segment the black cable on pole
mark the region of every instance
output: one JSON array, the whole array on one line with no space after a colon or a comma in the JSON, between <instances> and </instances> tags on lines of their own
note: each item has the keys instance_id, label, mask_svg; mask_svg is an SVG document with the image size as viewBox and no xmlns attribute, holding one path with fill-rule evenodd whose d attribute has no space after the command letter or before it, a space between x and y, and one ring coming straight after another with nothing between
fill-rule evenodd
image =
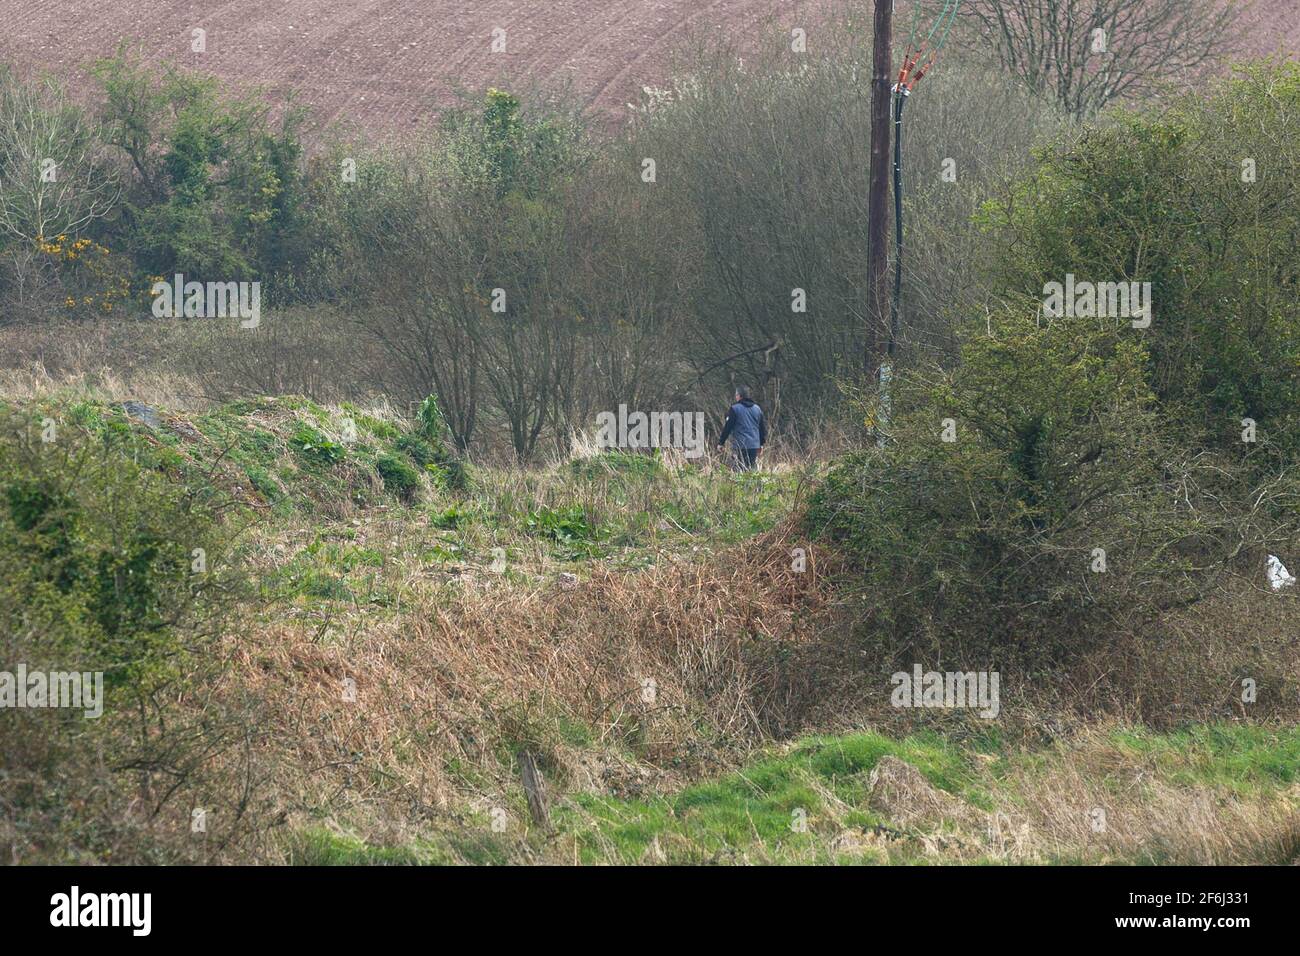
<instances>
[{"instance_id":1,"label":"black cable on pole","mask_svg":"<svg viewBox=\"0 0 1300 956\"><path fill-rule=\"evenodd\" d=\"M894 358L901 319L902 261L904 237L903 216L902 143L902 129L903 111L909 94L907 89L900 84L895 90L893 101L894 107L894 149L893 182L895 225L895 266L887 354L890 359Z\"/></svg>"},{"instance_id":2,"label":"black cable on pole","mask_svg":"<svg viewBox=\"0 0 1300 956\"><path fill-rule=\"evenodd\" d=\"M945 0L944 8L919 46L914 46L920 8L919 2L915 8L913 28L897 82L893 89L894 154L893 177L895 233L895 267L889 331L887 343L887 355L891 362L895 354L901 321L902 263L904 244L903 209L902 153L903 114L906 102L912 90L933 66L946 41L959 9L961 0ZM929 48L937 33L937 45Z\"/></svg>"}]
</instances>

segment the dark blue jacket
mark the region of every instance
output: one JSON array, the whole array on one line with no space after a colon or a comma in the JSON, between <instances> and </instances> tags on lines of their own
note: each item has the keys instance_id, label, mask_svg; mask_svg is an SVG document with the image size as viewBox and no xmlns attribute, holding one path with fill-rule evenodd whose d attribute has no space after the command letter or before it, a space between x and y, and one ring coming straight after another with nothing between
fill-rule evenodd
<instances>
[{"instance_id":1,"label":"dark blue jacket","mask_svg":"<svg viewBox=\"0 0 1300 956\"><path fill-rule=\"evenodd\" d=\"M720 446L730 437L735 447L739 449L756 449L765 445L767 434L765 417L760 407L754 401L746 399L731 405L719 441Z\"/></svg>"}]
</instances>

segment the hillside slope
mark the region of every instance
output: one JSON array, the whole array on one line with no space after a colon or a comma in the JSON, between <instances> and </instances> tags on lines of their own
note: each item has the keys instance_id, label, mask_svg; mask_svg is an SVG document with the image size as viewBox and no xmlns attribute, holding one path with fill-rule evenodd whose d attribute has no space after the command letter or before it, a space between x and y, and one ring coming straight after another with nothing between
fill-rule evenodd
<instances>
[{"instance_id":1,"label":"hillside slope","mask_svg":"<svg viewBox=\"0 0 1300 956\"><path fill-rule=\"evenodd\" d=\"M32 4L16 0L0 0L0 59L66 74L76 87L87 83L86 66L124 43L138 44L146 55L214 73L226 80L259 84L280 95L297 89L324 121L347 120L375 130L401 131L427 124L434 110L451 99L457 87L479 88L490 83L568 85L579 100L617 116L643 85L662 79L666 55L688 26L717 24L734 33L755 28L767 16L791 22L829 6L829 0L557 0L303 0L293 3L246 0L102 0L93 4ZM206 53L191 52L191 35L194 28L206 30ZM506 30L506 51L492 53L493 30Z\"/></svg>"},{"instance_id":2,"label":"hillside slope","mask_svg":"<svg viewBox=\"0 0 1300 956\"><path fill-rule=\"evenodd\" d=\"M499 84L516 88L531 83L568 89L581 102L617 119L642 86L663 80L671 50L691 28L715 25L742 40L769 19L783 26L811 26L825 12L843 6L828 0L359 0L303 0L293 3L246 0L101 0L92 4L33 4L19 0L0 0L0 58L24 69L46 69L68 78L76 89L88 86L87 66L125 42L139 47L147 56L210 72L228 81L261 85L278 96L297 91L323 122L354 123L371 131L402 132L426 126L437 109L451 101L457 89ZM1249 54L1300 51L1300 6L1292 0L1258 0L1245 15ZM194 29L206 30L206 53L190 50ZM506 30L506 51L492 53L494 29Z\"/></svg>"}]
</instances>

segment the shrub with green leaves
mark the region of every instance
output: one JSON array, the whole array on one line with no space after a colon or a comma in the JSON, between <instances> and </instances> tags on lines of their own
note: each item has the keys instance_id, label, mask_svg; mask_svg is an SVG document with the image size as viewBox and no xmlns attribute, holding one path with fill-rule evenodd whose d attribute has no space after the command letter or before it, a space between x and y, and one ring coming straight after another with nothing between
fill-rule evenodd
<instances>
[{"instance_id":1,"label":"shrub with green leaves","mask_svg":"<svg viewBox=\"0 0 1300 956\"><path fill-rule=\"evenodd\" d=\"M55 655L73 653L87 668L104 670L111 682L145 686L175 665L177 624L192 611L198 596L212 579L193 570L194 563L217 562L224 550L212 510L197 505L186 491L128 459L130 440L114 433L78 441L72 428L63 429L63 439L50 443L32 441L11 412L0 454L0 524L3 528L6 594L13 603L6 610L25 615L42 648Z\"/></svg>"},{"instance_id":2,"label":"shrub with green leaves","mask_svg":"<svg viewBox=\"0 0 1300 956\"><path fill-rule=\"evenodd\" d=\"M986 216L1001 232L996 270L1003 294L1041 297L1046 282L1064 282L1067 273L1090 282L1151 282L1153 322L1141 335L1148 352L1146 378L1172 426L1184 426L1193 442L1240 451L1241 419L1255 420L1261 439L1271 440L1293 457L1300 453L1300 261L1295 249L1300 229L1300 64L1253 67L1211 93L1188 94L1166 109L1119 113L1040 154L1037 171L1005 202L987 207Z\"/></svg>"},{"instance_id":3,"label":"shrub with green leaves","mask_svg":"<svg viewBox=\"0 0 1300 956\"><path fill-rule=\"evenodd\" d=\"M1120 112L1040 153L1037 169L1005 201L984 210L1000 239L991 265L1001 305L967 329L958 367L947 371L912 370L897 381L885 445L850 456L836 466L812 503L808 520L858 562L868 615L891 648L922 648L931 655L1050 659L1124 634L1150 637L1167 610L1195 604L1230 573L1260 574L1265 553L1294 553L1300 428L1300 259L1294 254L1300 211L1300 66L1252 69L1205 98L1189 96L1160 111ZM1069 284L1151 282L1151 317L1080 312L1059 315L1045 308L1049 283ZM1259 442L1242 442L1244 418L1257 422ZM875 401L867 417L881 418Z\"/></svg>"},{"instance_id":4,"label":"shrub with green leaves","mask_svg":"<svg viewBox=\"0 0 1300 956\"><path fill-rule=\"evenodd\" d=\"M103 673L102 716L92 719L61 709L4 709L0 714L0 802L11 825L0 830L0 851L6 859L63 862L95 860L161 862L197 859L185 824L192 804L230 813L212 824L218 839L237 846L261 811L225 775L220 755L244 736L251 719L236 698L215 694L226 658L219 645L242 589L232 556L232 537L221 517L226 505L207 489L191 488L138 462L138 439L128 431L83 429L69 417L54 419L52 432L29 410L0 407L0 657L11 674L20 662L30 671Z\"/></svg>"},{"instance_id":5,"label":"shrub with green leaves","mask_svg":"<svg viewBox=\"0 0 1300 956\"><path fill-rule=\"evenodd\" d=\"M1250 509L1231 505L1223 464L1200 452L1182 450L1162 433L1156 402L1146 378L1148 356L1142 341L1124 322L1101 330L1093 319L1040 320L1030 312L1008 312L968 335L956 370L899 379L886 445L853 454L838 462L813 500L807 517L812 531L830 538L853 560L871 625L892 649L939 655L964 666L1022 655L1044 662L1089 646L1172 607L1196 600L1224 567L1264 542Z\"/></svg>"},{"instance_id":6,"label":"shrub with green leaves","mask_svg":"<svg viewBox=\"0 0 1300 956\"><path fill-rule=\"evenodd\" d=\"M565 508L555 509L543 506L529 513L524 520L524 527L527 533L550 538L559 543L565 544L590 539L596 530L588 520L585 510L579 504Z\"/></svg>"},{"instance_id":7,"label":"shrub with green leaves","mask_svg":"<svg viewBox=\"0 0 1300 956\"><path fill-rule=\"evenodd\" d=\"M134 173L126 194L126 211L117 227L138 268L148 275L171 275L177 271L196 278L244 279L298 267L304 198L298 129L303 115L296 107L285 111L277 124L272 122L270 105L256 97L223 94L214 79L185 72L170 64L158 69L124 50L95 64L95 73L102 87L104 137ZM267 289L274 297L278 283Z\"/></svg>"}]
</instances>

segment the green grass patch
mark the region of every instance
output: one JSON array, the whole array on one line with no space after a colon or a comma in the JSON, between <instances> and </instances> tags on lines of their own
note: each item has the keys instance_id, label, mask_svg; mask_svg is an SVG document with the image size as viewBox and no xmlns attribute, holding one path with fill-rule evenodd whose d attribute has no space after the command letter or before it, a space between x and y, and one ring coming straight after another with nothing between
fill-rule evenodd
<instances>
[{"instance_id":1,"label":"green grass patch","mask_svg":"<svg viewBox=\"0 0 1300 956\"><path fill-rule=\"evenodd\" d=\"M764 753L739 770L685 788L672 796L636 800L583 794L557 812L561 827L575 835L587 862L632 862L665 857L669 862L694 863L742 859L754 862L851 862L829 850L834 836L846 828L892 827L890 822L867 809L868 775L883 756L892 755L915 767L930 784L988 812L1019 801L1013 781L1032 779L1071 759L1069 748L1012 749L993 734L956 742L929 731L899 739L868 733L806 738L780 751ZM1145 729L1118 729L1110 737L1123 766L1149 766L1154 777L1169 785L1215 789L1248 797L1274 796L1292 787L1300 770L1300 728L1279 729L1218 723L1163 734ZM889 862L931 862L913 840L888 844ZM979 760L976 755L997 756L996 760Z\"/></svg>"}]
</instances>

